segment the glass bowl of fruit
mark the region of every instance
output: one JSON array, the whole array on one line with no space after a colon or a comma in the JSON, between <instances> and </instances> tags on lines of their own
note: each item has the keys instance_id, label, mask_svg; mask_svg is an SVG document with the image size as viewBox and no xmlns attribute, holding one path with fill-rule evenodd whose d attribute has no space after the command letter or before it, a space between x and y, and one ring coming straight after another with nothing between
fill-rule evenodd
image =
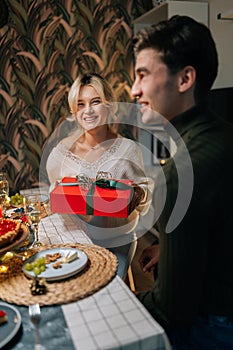
<instances>
[{"instance_id":1,"label":"glass bowl of fruit","mask_svg":"<svg viewBox=\"0 0 233 350\"><path fill-rule=\"evenodd\" d=\"M23 207L24 203L24 196L22 194L16 193L16 194L11 196L10 199L10 205L13 207L18 208Z\"/></svg>"}]
</instances>

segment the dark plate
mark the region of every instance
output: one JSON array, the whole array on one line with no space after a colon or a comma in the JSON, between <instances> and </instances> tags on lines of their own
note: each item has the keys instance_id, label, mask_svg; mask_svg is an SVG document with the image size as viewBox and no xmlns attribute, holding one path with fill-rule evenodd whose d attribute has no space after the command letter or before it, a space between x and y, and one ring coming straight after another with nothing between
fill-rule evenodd
<instances>
[{"instance_id":1,"label":"dark plate","mask_svg":"<svg viewBox=\"0 0 233 350\"><path fill-rule=\"evenodd\" d=\"M13 306L3 302L0 302L0 310L2 310L6 312L8 321L5 323L0 325L0 349L7 344L12 340L19 330L21 325L22 319L21 321L21 316L18 310L14 307Z\"/></svg>"}]
</instances>

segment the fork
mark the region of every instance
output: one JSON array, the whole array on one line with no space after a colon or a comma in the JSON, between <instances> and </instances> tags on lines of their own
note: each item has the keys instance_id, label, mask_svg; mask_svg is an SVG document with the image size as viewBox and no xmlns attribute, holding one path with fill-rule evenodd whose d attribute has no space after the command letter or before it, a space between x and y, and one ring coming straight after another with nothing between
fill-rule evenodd
<instances>
[{"instance_id":1,"label":"fork","mask_svg":"<svg viewBox=\"0 0 233 350\"><path fill-rule=\"evenodd\" d=\"M39 304L32 304L34 305L29 305L29 313L30 319L33 325L34 325L35 335L35 350L42 350L43 348L41 344L39 332L39 324L41 319L41 315L40 308Z\"/></svg>"}]
</instances>

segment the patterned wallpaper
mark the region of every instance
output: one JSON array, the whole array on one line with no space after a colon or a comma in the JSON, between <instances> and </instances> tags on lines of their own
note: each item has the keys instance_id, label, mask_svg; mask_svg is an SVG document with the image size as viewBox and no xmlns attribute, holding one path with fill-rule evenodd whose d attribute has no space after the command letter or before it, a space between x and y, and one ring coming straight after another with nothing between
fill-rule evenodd
<instances>
[{"instance_id":1,"label":"patterned wallpaper","mask_svg":"<svg viewBox=\"0 0 233 350\"><path fill-rule=\"evenodd\" d=\"M102 74L113 86L119 101L130 101L130 88L133 78L133 58L131 45L132 31L132 21L137 17L152 8L151 1L99 0L77 1L65 0L61 1L45 0L41 1L37 0L7 0L1 1L0 28L0 168L7 171L10 182L10 189L11 195L23 188L38 186L40 160L46 141L57 126L62 122L69 112L67 105L67 93L71 84L78 74L90 70Z\"/></svg>"}]
</instances>

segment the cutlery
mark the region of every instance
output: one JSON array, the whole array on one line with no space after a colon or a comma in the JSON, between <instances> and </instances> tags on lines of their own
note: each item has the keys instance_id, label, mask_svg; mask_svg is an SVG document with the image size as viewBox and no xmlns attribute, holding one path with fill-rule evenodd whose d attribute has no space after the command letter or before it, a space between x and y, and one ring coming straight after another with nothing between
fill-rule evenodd
<instances>
[{"instance_id":1,"label":"cutlery","mask_svg":"<svg viewBox=\"0 0 233 350\"><path fill-rule=\"evenodd\" d=\"M12 258L13 257L15 257L21 259L23 261L27 259L28 257L29 256L22 255L17 253L13 251L9 251L5 253L0 259L1 262L4 262Z\"/></svg>"},{"instance_id":2,"label":"cutlery","mask_svg":"<svg viewBox=\"0 0 233 350\"><path fill-rule=\"evenodd\" d=\"M45 348L41 345L39 330L39 325L41 318L41 313L39 304L32 304L34 305L29 305L29 313L30 319L33 325L34 325L35 335L35 345L34 349L37 350L41 350Z\"/></svg>"}]
</instances>

